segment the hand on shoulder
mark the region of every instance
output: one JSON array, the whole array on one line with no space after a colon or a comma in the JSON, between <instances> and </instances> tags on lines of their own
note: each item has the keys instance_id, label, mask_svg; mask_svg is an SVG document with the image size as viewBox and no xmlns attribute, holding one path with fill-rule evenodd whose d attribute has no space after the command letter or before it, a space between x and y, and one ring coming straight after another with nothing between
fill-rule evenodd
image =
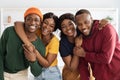
<instances>
[{"instance_id":1,"label":"hand on shoulder","mask_svg":"<svg viewBox=\"0 0 120 80\"><path fill-rule=\"evenodd\" d=\"M101 30L110 22L106 19L103 19L99 21L99 25L98 29Z\"/></svg>"}]
</instances>

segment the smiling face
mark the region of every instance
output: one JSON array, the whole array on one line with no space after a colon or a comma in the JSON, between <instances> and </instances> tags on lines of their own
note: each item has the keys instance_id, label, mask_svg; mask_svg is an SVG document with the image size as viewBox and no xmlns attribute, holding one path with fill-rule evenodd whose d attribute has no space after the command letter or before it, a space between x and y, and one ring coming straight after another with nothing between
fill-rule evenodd
<instances>
[{"instance_id":1,"label":"smiling face","mask_svg":"<svg viewBox=\"0 0 120 80\"><path fill-rule=\"evenodd\" d=\"M42 35L46 36L44 35L50 35L54 30L55 26L55 22L53 18L46 18L43 22L41 29L42 31Z\"/></svg>"},{"instance_id":2,"label":"smiling face","mask_svg":"<svg viewBox=\"0 0 120 80\"><path fill-rule=\"evenodd\" d=\"M41 22L41 20L39 16L35 14L32 14L28 15L25 19L25 30L30 33L34 33L40 26Z\"/></svg>"},{"instance_id":3,"label":"smiling face","mask_svg":"<svg viewBox=\"0 0 120 80\"><path fill-rule=\"evenodd\" d=\"M69 37L72 37L70 36L74 37L76 32L76 26L74 22L72 20L68 19L64 19L61 24L61 29L64 34L65 35Z\"/></svg>"},{"instance_id":4,"label":"smiling face","mask_svg":"<svg viewBox=\"0 0 120 80\"><path fill-rule=\"evenodd\" d=\"M75 17L76 19L76 24L81 33L85 36L88 36L90 33L92 26L93 21L91 16L89 14L85 13L81 14L80 14Z\"/></svg>"}]
</instances>

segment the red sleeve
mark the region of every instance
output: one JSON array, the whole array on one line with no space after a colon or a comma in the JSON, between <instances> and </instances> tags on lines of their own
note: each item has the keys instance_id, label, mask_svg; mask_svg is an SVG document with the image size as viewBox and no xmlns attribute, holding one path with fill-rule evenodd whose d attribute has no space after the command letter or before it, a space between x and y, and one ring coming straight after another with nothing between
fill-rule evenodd
<instances>
[{"instance_id":1,"label":"red sleeve","mask_svg":"<svg viewBox=\"0 0 120 80\"><path fill-rule=\"evenodd\" d=\"M101 53L90 52L86 52L85 60L86 59L88 61L95 63L102 63L109 64L111 62L114 52L115 49L117 36L116 37L117 34L115 30L114 28L113 30L113 25L112 27L109 23L107 26L106 25L103 31L104 35L102 35L104 39L103 40L101 43L102 44L102 48L100 52ZM97 44L96 42L95 44Z\"/></svg>"},{"instance_id":2,"label":"red sleeve","mask_svg":"<svg viewBox=\"0 0 120 80\"><path fill-rule=\"evenodd\" d=\"M80 57L79 72L80 72L80 80L89 80L89 76L90 76L88 69L88 62L84 60L86 59Z\"/></svg>"}]
</instances>

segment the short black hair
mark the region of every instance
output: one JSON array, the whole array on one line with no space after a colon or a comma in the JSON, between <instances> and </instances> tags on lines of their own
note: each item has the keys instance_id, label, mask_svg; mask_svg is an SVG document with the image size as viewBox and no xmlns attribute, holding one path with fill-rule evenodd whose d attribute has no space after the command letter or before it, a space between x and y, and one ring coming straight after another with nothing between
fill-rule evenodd
<instances>
[{"instance_id":1,"label":"short black hair","mask_svg":"<svg viewBox=\"0 0 120 80\"><path fill-rule=\"evenodd\" d=\"M87 14L91 15L91 13L86 9L81 9L77 11L75 15L75 17L78 15L86 13Z\"/></svg>"}]
</instances>

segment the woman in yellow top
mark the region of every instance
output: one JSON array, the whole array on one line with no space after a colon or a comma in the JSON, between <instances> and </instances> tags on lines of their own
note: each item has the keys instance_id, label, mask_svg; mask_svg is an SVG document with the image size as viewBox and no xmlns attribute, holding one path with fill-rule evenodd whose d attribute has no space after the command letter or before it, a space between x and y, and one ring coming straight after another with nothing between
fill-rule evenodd
<instances>
[{"instance_id":1,"label":"woman in yellow top","mask_svg":"<svg viewBox=\"0 0 120 80\"><path fill-rule=\"evenodd\" d=\"M40 36L42 41L46 47L46 57L42 57L36 49L35 50L32 44L31 44L26 35L23 28L24 23L18 22L15 23L15 29L18 35L21 39L26 45L25 49L26 57L29 61L29 56L32 56L29 54L35 54L41 66L42 65L44 67L42 73L37 77L35 77L35 80L61 80L61 76L60 71L57 66L57 56L59 49L59 41L57 37L53 34L53 30L54 31L57 29L58 25L58 17L52 13L50 12L43 15L43 22L41 28L35 33Z\"/></svg>"}]
</instances>

